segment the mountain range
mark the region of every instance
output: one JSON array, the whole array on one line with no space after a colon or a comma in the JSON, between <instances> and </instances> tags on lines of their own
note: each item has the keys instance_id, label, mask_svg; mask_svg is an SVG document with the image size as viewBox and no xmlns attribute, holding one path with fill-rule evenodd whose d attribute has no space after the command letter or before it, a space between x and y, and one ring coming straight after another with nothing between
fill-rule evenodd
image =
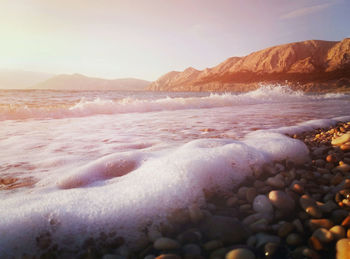
<instances>
[{"instance_id":1,"label":"mountain range","mask_svg":"<svg viewBox=\"0 0 350 259\"><path fill-rule=\"evenodd\" d=\"M131 78L113 79L104 79L100 78L88 77L84 75L78 74L61 74L48 79L44 81L30 87L36 89L48 89L71 90L110 90L133 91L141 91L146 89L150 82L145 80Z\"/></svg>"},{"instance_id":2,"label":"mountain range","mask_svg":"<svg viewBox=\"0 0 350 259\"><path fill-rule=\"evenodd\" d=\"M141 91L146 89L150 82L145 80L131 78L113 79L106 79L90 77L80 74L65 74L55 75L47 73L2 69L0 72L0 89L34 89L67 90L110 90L133 91Z\"/></svg>"},{"instance_id":3,"label":"mountain range","mask_svg":"<svg viewBox=\"0 0 350 259\"><path fill-rule=\"evenodd\" d=\"M311 40L280 45L257 51L243 57L231 57L214 67L205 69L201 71L190 67L181 72L177 71L172 71L162 76L148 87L149 90L158 91L249 91L255 89L262 84L286 84L295 89L306 91L318 91L322 92L335 91L350 91L350 38L346 38L341 41L331 41Z\"/></svg>"}]
</instances>

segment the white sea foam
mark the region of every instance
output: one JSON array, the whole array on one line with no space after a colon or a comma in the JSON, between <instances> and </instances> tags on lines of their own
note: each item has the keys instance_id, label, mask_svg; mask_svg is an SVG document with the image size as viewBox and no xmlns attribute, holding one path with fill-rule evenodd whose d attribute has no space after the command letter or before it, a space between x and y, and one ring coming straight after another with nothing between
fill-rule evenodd
<instances>
[{"instance_id":1,"label":"white sea foam","mask_svg":"<svg viewBox=\"0 0 350 259\"><path fill-rule=\"evenodd\" d=\"M66 106L39 107L27 109L28 114L22 114L23 118L63 118L58 120L8 120L0 122L0 175L32 176L39 182L32 188L22 188L0 192L0 258L25 253L36 253L36 238L47 231L51 234L53 242L63 249L79 248L85 238L92 236L97 237L100 232L116 231L118 236L123 236L129 244L134 244L145 236L145 228L158 226L174 208L183 208L195 202L203 204L203 190L226 191L266 163L276 160L289 159L301 164L308 160L308 150L303 143L284 135L332 125L337 121L350 120L350 116L321 120L309 120L347 114L349 102L340 95L334 99L320 95L306 95L283 88L264 88L245 94L214 94L204 97L142 99L128 98L117 100L91 98ZM241 140L217 139L234 135ZM217 138L193 140L204 136ZM297 125L290 127L276 128L282 125ZM256 127L268 130L255 131ZM254 131L243 138L244 133ZM35 115L35 109L42 109ZM305 119L310 121L297 124ZM112 114L107 116L96 114Z\"/></svg>"},{"instance_id":2,"label":"white sea foam","mask_svg":"<svg viewBox=\"0 0 350 259\"><path fill-rule=\"evenodd\" d=\"M153 99L137 99L128 97L120 100L102 99L98 97L92 100L83 97L80 101L74 104L69 104L51 105L50 103L44 104L41 101L40 106L29 106L25 104L17 105L12 104L0 106L0 120L38 118L55 118L78 117L89 116L101 114L115 114L124 113L147 112L165 111L189 109L195 109L210 108L234 106L248 104L279 103L301 101L315 101L325 99L340 99L348 96L344 94L307 95L300 91L294 91L286 86L277 85L265 85L254 91L240 94L230 93L213 93L205 97L180 97Z\"/></svg>"},{"instance_id":3,"label":"white sea foam","mask_svg":"<svg viewBox=\"0 0 350 259\"><path fill-rule=\"evenodd\" d=\"M0 228L2 235L0 239L0 257L10 254L36 253L36 238L44 233L49 232L54 242L64 249L80 246L85 238L90 236L97 237L100 232L116 231L118 236L123 236L129 244L137 244L144 236L144 232L139 229L144 229L146 223L152 221L153 227L165 220L165 216L175 208L184 208L195 202L202 205L204 198L204 190L218 191L229 191L233 183L237 184L257 168L274 160L290 159L299 164L308 160L308 150L302 142L277 133L259 132L248 136L244 141L236 141L225 139L203 139L192 141L176 149L165 152L137 151L130 153L121 152L99 159L62 176L52 185L27 195L7 199L1 203L0 215L1 219Z\"/></svg>"}]
</instances>

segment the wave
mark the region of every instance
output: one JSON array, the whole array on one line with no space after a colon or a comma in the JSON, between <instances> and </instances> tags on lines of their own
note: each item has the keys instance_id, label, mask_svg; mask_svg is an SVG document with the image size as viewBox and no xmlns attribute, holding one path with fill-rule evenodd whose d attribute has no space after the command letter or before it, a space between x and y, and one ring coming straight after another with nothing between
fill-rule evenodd
<instances>
[{"instance_id":1,"label":"wave","mask_svg":"<svg viewBox=\"0 0 350 259\"><path fill-rule=\"evenodd\" d=\"M253 91L239 94L235 93L212 93L208 96L202 97L169 97L157 99L140 99L132 97L128 97L118 100L102 99L98 97L93 100L88 100L84 97L78 102L73 104L47 105L41 104L37 106L21 105L10 104L6 105L0 105L0 120L13 120L35 118L41 119L75 117L82 117L103 114L136 113L163 111L225 107L241 105L245 105L271 103L281 103L297 101L311 101L347 98L349 96L342 94L308 95L300 91L292 91L289 87L281 85L265 85Z\"/></svg>"},{"instance_id":2,"label":"wave","mask_svg":"<svg viewBox=\"0 0 350 259\"><path fill-rule=\"evenodd\" d=\"M189 142L179 147L165 151L136 151L115 153L96 160L74 170L67 171L55 177L48 189L43 188L21 196L3 200L0 204L0 232L5 234L0 238L0 257L19 255L24 252L31 254L37 253L35 239L45 233L49 233L52 239L63 249L82 245L86 237L97 237L101 232L115 231L126 240L128 244L134 244L145 239L145 233L149 230L156 229L174 209L186 208L196 203L200 206L204 204L205 191L231 191L233 183L237 184L267 164L276 161L288 159L300 165L309 160L309 150L302 141L285 136L286 127L272 130L256 131L249 134L241 141L226 139L200 139ZM349 121L350 116L308 121L289 128L289 134L333 125L338 121ZM67 237L75 238L67 243ZM17 244L21 244L20 250Z\"/></svg>"}]
</instances>

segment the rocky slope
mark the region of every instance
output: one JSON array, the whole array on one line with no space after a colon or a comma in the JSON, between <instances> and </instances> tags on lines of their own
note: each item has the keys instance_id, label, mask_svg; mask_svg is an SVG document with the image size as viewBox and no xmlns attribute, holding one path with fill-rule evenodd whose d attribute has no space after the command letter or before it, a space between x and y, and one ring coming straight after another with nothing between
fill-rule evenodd
<instances>
[{"instance_id":1,"label":"rocky slope","mask_svg":"<svg viewBox=\"0 0 350 259\"><path fill-rule=\"evenodd\" d=\"M58 75L38 84L32 86L31 89L43 89L66 90L112 90L135 91L141 91L146 89L150 82L143 80L131 78L119 79L112 80L97 78L89 77L79 74L61 74L63 75Z\"/></svg>"},{"instance_id":2,"label":"rocky slope","mask_svg":"<svg viewBox=\"0 0 350 259\"><path fill-rule=\"evenodd\" d=\"M287 44L272 47L252 53L244 57L231 57L217 66L200 71L190 67L182 72L173 71L164 75L150 85L148 90L161 91L248 91L257 88L260 83L281 83L290 85L291 87L307 91L350 91L350 37L339 42L333 41L328 41L312 40Z\"/></svg>"}]
</instances>

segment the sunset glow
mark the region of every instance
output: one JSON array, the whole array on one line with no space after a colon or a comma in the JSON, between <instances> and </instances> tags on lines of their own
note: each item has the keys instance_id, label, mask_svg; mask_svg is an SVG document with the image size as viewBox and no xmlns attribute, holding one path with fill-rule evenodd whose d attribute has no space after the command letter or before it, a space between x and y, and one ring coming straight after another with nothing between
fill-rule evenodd
<instances>
[{"instance_id":1,"label":"sunset glow","mask_svg":"<svg viewBox=\"0 0 350 259\"><path fill-rule=\"evenodd\" d=\"M349 36L348 29L350 22L350 5L348 1L332 1L328 0L316 1L276 1L239 1L184 1L164 1L158 0L144 1L104 0L46 1L42 0L12 1L0 0L0 19L0 68L28 70L55 73L78 73L107 78L135 77L153 81L166 72L173 70L182 70L190 65L198 69L216 65L228 57L245 55L253 51L274 45L308 39L339 40Z\"/></svg>"}]
</instances>

